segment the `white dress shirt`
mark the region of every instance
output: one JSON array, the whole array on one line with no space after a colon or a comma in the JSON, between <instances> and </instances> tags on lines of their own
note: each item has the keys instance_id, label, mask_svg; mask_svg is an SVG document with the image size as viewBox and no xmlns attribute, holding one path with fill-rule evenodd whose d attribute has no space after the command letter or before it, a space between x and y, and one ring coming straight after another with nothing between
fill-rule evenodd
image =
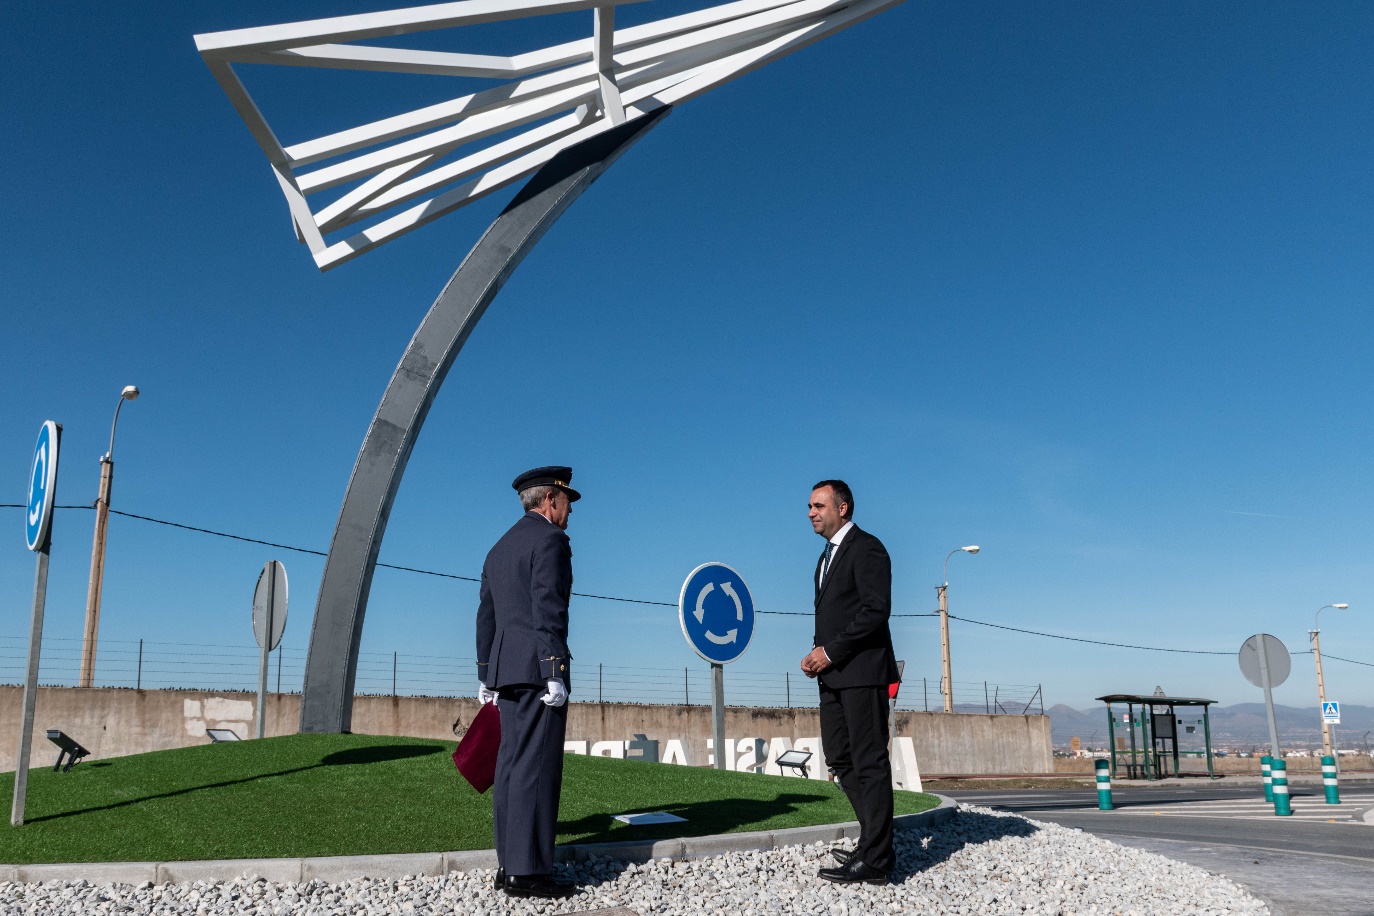
<instances>
[{"instance_id":1,"label":"white dress shirt","mask_svg":"<svg viewBox=\"0 0 1374 916\"><path fill-rule=\"evenodd\" d=\"M828 541L835 546L831 551L830 562L833 564L840 545L845 537L854 526L853 521L847 521ZM829 573L824 560L822 560L821 571L818 575L817 582L818 587L823 584L825 576Z\"/></svg>"}]
</instances>

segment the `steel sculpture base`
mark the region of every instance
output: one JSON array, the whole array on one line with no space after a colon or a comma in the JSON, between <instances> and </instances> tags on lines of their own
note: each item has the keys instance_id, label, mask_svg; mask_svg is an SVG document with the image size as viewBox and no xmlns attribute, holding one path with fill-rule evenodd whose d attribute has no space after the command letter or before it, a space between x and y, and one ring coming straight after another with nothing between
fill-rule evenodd
<instances>
[{"instance_id":1,"label":"steel sculpture base","mask_svg":"<svg viewBox=\"0 0 1374 916\"><path fill-rule=\"evenodd\" d=\"M396 369L367 432L349 482L325 566L311 632L301 703L300 731L304 733L340 733L349 731L359 648L370 588L387 521L412 449L434 399L461 348L495 296L529 251L575 200L629 148L672 110L664 106L561 152L532 177L471 250L422 321Z\"/></svg>"}]
</instances>

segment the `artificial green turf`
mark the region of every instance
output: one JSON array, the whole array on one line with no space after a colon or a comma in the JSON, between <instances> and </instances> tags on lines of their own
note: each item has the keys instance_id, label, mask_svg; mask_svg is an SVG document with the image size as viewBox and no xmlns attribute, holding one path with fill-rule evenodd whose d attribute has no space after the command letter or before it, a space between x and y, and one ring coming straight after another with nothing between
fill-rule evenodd
<instances>
[{"instance_id":1,"label":"artificial green turf","mask_svg":"<svg viewBox=\"0 0 1374 916\"><path fill-rule=\"evenodd\" d=\"M491 794L478 795L457 773L451 761L453 742L356 735L298 735L254 741L201 746L81 763L66 774L38 768L30 772L25 826L0 829L0 862L11 864L317 856L485 849L492 847ZM852 820L854 815L842 792L827 782L570 755L566 756L558 840L560 844L674 837L803 826ZM614 814L662 810L687 818L686 823L632 827L613 820ZM931 795L896 792L897 814L920 812L937 804ZM0 799L12 796L13 773L0 774Z\"/></svg>"}]
</instances>

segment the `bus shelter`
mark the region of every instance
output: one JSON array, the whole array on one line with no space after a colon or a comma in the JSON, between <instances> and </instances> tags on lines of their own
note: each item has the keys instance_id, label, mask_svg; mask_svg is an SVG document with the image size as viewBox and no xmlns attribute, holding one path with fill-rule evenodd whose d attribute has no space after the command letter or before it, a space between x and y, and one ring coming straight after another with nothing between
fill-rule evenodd
<instances>
[{"instance_id":1,"label":"bus shelter","mask_svg":"<svg viewBox=\"0 0 1374 916\"><path fill-rule=\"evenodd\" d=\"M1114 777L1123 774L1128 778L1152 780L1173 776L1203 774L1186 772L1180 769L1180 762L1189 758L1197 752L1180 754L1180 731L1191 734L1196 732L1196 720L1190 719L1183 725L1177 710L1181 708L1194 713L1200 706L1202 715L1201 724L1207 776L1215 778L1213 753L1210 738L1209 706L1217 701L1208 699L1161 696L1116 694L1096 698L1107 705L1108 719L1108 740L1111 757L1111 771ZM1115 705L1127 705L1127 712L1122 723L1118 724ZM1122 725L1128 733L1129 741L1118 741L1117 731Z\"/></svg>"}]
</instances>

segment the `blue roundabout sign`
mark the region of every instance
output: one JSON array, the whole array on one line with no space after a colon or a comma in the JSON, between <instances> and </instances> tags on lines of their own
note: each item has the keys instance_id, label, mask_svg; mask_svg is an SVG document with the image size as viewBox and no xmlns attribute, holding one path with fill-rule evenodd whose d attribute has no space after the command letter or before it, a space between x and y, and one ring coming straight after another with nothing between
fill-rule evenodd
<instances>
[{"instance_id":1,"label":"blue roundabout sign","mask_svg":"<svg viewBox=\"0 0 1374 916\"><path fill-rule=\"evenodd\" d=\"M41 428L35 449L31 472L26 514L26 544L31 551L43 549L51 522L58 464L59 433L54 421L46 421Z\"/></svg>"},{"instance_id":2,"label":"blue roundabout sign","mask_svg":"<svg viewBox=\"0 0 1374 916\"><path fill-rule=\"evenodd\" d=\"M752 597L742 577L733 569L721 563L711 562L697 567L687 578L682 588L679 603L680 624L687 642L696 653L708 662L721 665L737 660L749 646L755 627L755 612Z\"/></svg>"}]
</instances>

